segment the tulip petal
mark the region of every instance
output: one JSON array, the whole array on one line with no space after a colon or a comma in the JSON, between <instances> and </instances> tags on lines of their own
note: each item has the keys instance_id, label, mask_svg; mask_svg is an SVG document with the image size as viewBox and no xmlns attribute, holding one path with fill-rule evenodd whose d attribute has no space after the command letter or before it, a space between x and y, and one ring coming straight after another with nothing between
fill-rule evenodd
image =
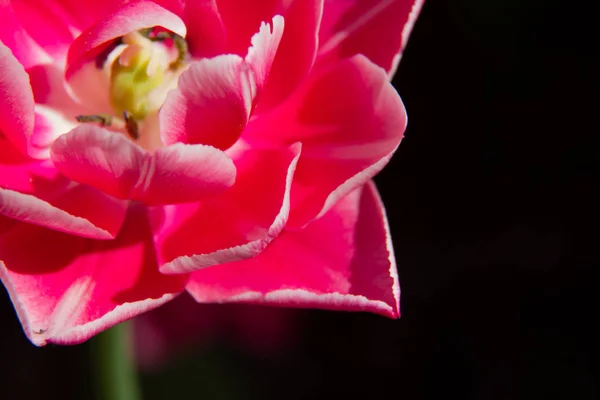
<instances>
[{"instance_id":1,"label":"tulip petal","mask_svg":"<svg viewBox=\"0 0 600 400\"><path fill-rule=\"evenodd\" d=\"M19 150L26 154L28 153L29 139L32 133L34 125L34 100L28 76L23 67L8 48L0 42L0 133L10 140Z\"/></svg>"},{"instance_id":2,"label":"tulip petal","mask_svg":"<svg viewBox=\"0 0 600 400\"><path fill-rule=\"evenodd\" d=\"M287 98L310 71L315 61L318 47L318 34L323 8L323 0L293 0L283 14L285 21L285 29L277 50L264 90L261 94L258 106L258 110L262 112L274 107Z\"/></svg>"},{"instance_id":3,"label":"tulip petal","mask_svg":"<svg viewBox=\"0 0 600 400\"><path fill-rule=\"evenodd\" d=\"M194 204L168 206L161 210L164 214L155 224L155 237L161 273L183 273L218 264L253 257L261 252L281 231L287 220L289 209L289 192L297 160L300 154L300 145L294 145L287 149L277 150L243 149L234 159L238 173L237 180L233 187L219 197Z\"/></svg>"},{"instance_id":4,"label":"tulip petal","mask_svg":"<svg viewBox=\"0 0 600 400\"><path fill-rule=\"evenodd\" d=\"M99 20L91 27L75 39L68 51L66 76L68 81L78 69L104 51L111 41L131 32L146 28L159 26L169 30L183 37L187 36L184 23L179 16L153 2L147 1L134 1L126 3L115 9L106 17Z\"/></svg>"},{"instance_id":5,"label":"tulip petal","mask_svg":"<svg viewBox=\"0 0 600 400\"><path fill-rule=\"evenodd\" d=\"M198 0L193 2L188 1L184 3L183 16L188 30L186 38L191 55L196 58L213 57L217 55L226 53L225 49L226 41L225 27L224 26L217 8L215 0Z\"/></svg>"},{"instance_id":6,"label":"tulip petal","mask_svg":"<svg viewBox=\"0 0 600 400\"><path fill-rule=\"evenodd\" d=\"M8 291L26 335L37 347L48 343L67 344L80 343L107 328L165 303L182 291L186 276L166 277L158 272L152 243L144 211L134 210L129 215L119 236L114 241L97 241L64 234L27 224L17 224L6 230L0 229L0 277Z\"/></svg>"},{"instance_id":7,"label":"tulip petal","mask_svg":"<svg viewBox=\"0 0 600 400\"><path fill-rule=\"evenodd\" d=\"M160 149L151 154L121 135L92 125L81 125L69 133L58 138L53 144L51 151L52 160L57 169L72 180L95 187L117 198L137 200L149 204L168 204L195 201L222 191L231 186L235 179L235 167L231 159L223 152L210 146L178 144Z\"/></svg>"},{"instance_id":8,"label":"tulip petal","mask_svg":"<svg viewBox=\"0 0 600 400\"><path fill-rule=\"evenodd\" d=\"M81 236L102 239L111 239L116 236L124 219L127 207L127 202L115 199L91 187L76 184L58 173L50 161L42 161L32 160L22 155L6 140L0 139L0 215L14 219Z\"/></svg>"},{"instance_id":9,"label":"tulip petal","mask_svg":"<svg viewBox=\"0 0 600 400\"><path fill-rule=\"evenodd\" d=\"M245 60L253 69L257 91L260 91L264 87L271 70L284 30L284 18L278 15L273 17L272 21L270 25L264 22L261 23L259 30L251 39L251 45L248 50Z\"/></svg>"},{"instance_id":10,"label":"tulip petal","mask_svg":"<svg viewBox=\"0 0 600 400\"><path fill-rule=\"evenodd\" d=\"M243 135L244 139L255 145L270 146L299 142L303 142L303 153L299 161L293 184L289 225L301 227L322 215L343 196L366 182L385 166L401 141L406 125L406 114L403 104L395 90L388 82L385 71L360 55L341 61L332 67L311 75L291 97L280 107L251 121Z\"/></svg>"},{"instance_id":11,"label":"tulip petal","mask_svg":"<svg viewBox=\"0 0 600 400\"><path fill-rule=\"evenodd\" d=\"M69 46L75 37L79 32L75 31L61 16L61 12L52 1L40 0L12 0L11 3L15 13L23 28L34 41L59 65L64 63Z\"/></svg>"},{"instance_id":12,"label":"tulip petal","mask_svg":"<svg viewBox=\"0 0 600 400\"><path fill-rule=\"evenodd\" d=\"M116 8L120 6L128 0L113 0L91 1L83 2L79 0L11 0L11 3L15 5L15 10L19 15L22 20L29 18L39 23L39 25L30 27L35 31L39 31L40 39L46 42L48 38L42 38L41 35L46 32L53 36L57 36L61 35L66 36L64 31L67 30L72 33L73 38L89 27L98 20L104 18Z\"/></svg>"},{"instance_id":13,"label":"tulip petal","mask_svg":"<svg viewBox=\"0 0 600 400\"><path fill-rule=\"evenodd\" d=\"M270 21L276 15L284 15L285 11L287 7L286 0L261 0L249 1L227 0L215 0L217 8L226 32L226 52L243 56L245 56L252 37L257 31L263 21Z\"/></svg>"},{"instance_id":14,"label":"tulip petal","mask_svg":"<svg viewBox=\"0 0 600 400\"><path fill-rule=\"evenodd\" d=\"M0 47L5 46L12 50L15 58L26 68L44 63L48 63L53 61L51 57L44 50L40 45L35 42L25 30L22 25L12 6L11 2L3 0L0 4L0 14L2 17L2 22L0 25Z\"/></svg>"},{"instance_id":15,"label":"tulip petal","mask_svg":"<svg viewBox=\"0 0 600 400\"><path fill-rule=\"evenodd\" d=\"M250 114L253 95L253 77L248 67L240 57L235 55L222 55L209 59L203 59L192 64L190 68L181 75L178 88L169 93L159 113L161 137L166 146L180 142L190 144L206 144L222 149L226 149L235 143L245 126Z\"/></svg>"},{"instance_id":16,"label":"tulip petal","mask_svg":"<svg viewBox=\"0 0 600 400\"><path fill-rule=\"evenodd\" d=\"M239 302L285 306L355 311L368 311L394 318L400 317L399 301L400 291L393 251L384 210L374 185L369 183L363 187L358 188L342 199L322 218L302 230L284 232L255 258L196 271L191 274L186 289L199 302Z\"/></svg>"},{"instance_id":17,"label":"tulip petal","mask_svg":"<svg viewBox=\"0 0 600 400\"><path fill-rule=\"evenodd\" d=\"M425 0L327 0L325 4L319 37L320 45L317 65L327 65L356 54L362 54L387 71L389 77L393 76L415 22Z\"/></svg>"},{"instance_id":18,"label":"tulip petal","mask_svg":"<svg viewBox=\"0 0 600 400\"><path fill-rule=\"evenodd\" d=\"M180 77L177 89L170 92L159 114L161 136L163 141L167 145L179 142L194 144L199 143L213 146L225 150L235 143L245 127L254 106L255 99L265 83L275 56L276 51L283 32L283 17L274 17L272 23L272 31L266 23L262 24L259 31L252 39L252 43L245 60L236 55L223 55L194 62Z\"/></svg>"}]
</instances>

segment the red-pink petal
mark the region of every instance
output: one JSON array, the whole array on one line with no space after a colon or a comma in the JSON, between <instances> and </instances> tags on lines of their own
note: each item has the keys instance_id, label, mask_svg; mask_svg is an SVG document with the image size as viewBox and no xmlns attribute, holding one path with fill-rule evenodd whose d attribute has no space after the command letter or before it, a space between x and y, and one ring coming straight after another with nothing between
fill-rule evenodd
<instances>
[{"instance_id":1,"label":"red-pink petal","mask_svg":"<svg viewBox=\"0 0 600 400\"><path fill-rule=\"evenodd\" d=\"M91 60L103 51L110 41L131 32L150 27L159 26L169 30L183 37L186 37L186 26L179 16L153 2L147 1L134 1L126 3L115 9L106 17L99 20L91 27L80 35L72 44L68 51L66 76L68 80L82 65Z\"/></svg>"},{"instance_id":2,"label":"red-pink petal","mask_svg":"<svg viewBox=\"0 0 600 400\"><path fill-rule=\"evenodd\" d=\"M235 179L236 170L232 160L223 152L210 146L178 144L160 149L151 154L121 135L92 125L81 125L67 134L60 137L53 143L51 150L52 161L58 170L72 180L95 187L117 198L137 200L149 204L169 204L196 201L201 198L219 193L232 185Z\"/></svg>"},{"instance_id":3,"label":"red-pink petal","mask_svg":"<svg viewBox=\"0 0 600 400\"><path fill-rule=\"evenodd\" d=\"M259 91L264 87L271 70L275 57L278 52L278 47L284 31L284 18L279 16L274 16L271 23L262 22L258 31L251 39L251 45L248 50L245 60L252 68L257 88L256 90Z\"/></svg>"},{"instance_id":4,"label":"red-pink petal","mask_svg":"<svg viewBox=\"0 0 600 400\"><path fill-rule=\"evenodd\" d=\"M286 0L260 0L250 1L228 0L215 0L217 8L225 28L227 41L226 46L227 53L237 54L244 57L250 44L251 38L258 30L262 22L271 20L276 15L284 15L289 2Z\"/></svg>"},{"instance_id":5,"label":"red-pink petal","mask_svg":"<svg viewBox=\"0 0 600 400\"><path fill-rule=\"evenodd\" d=\"M331 67L312 74L290 98L280 107L251 121L242 137L252 143L259 143L265 146L298 142L303 142L303 154L299 161L292 189L291 208L289 225L302 226L325 213L340 198L355 188L365 183L385 166L402 139L406 124L406 114L403 104L395 90L388 81L385 71L360 55L342 61Z\"/></svg>"},{"instance_id":6,"label":"red-pink petal","mask_svg":"<svg viewBox=\"0 0 600 400\"><path fill-rule=\"evenodd\" d=\"M64 64L69 46L78 32L65 20L64 13L53 1L41 0L12 0L11 3L16 14L20 21L22 27L35 42L49 54L56 63L60 65Z\"/></svg>"},{"instance_id":7,"label":"red-pink petal","mask_svg":"<svg viewBox=\"0 0 600 400\"><path fill-rule=\"evenodd\" d=\"M324 216L303 230L295 231L285 231L257 257L239 262L221 265L197 271L191 274L186 289L198 302L237 302L356 311L368 311L395 318L399 316L399 300L400 292L393 252L384 210L374 185L370 183L365 186L355 190L341 200Z\"/></svg>"},{"instance_id":8,"label":"red-pink petal","mask_svg":"<svg viewBox=\"0 0 600 400\"><path fill-rule=\"evenodd\" d=\"M67 28L76 35L88 28L97 21L104 18L116 8L129 0L107 0L91 1L69 0L11 0L12 3L21 3L19 7L27 12L21 14L23 19L28 17L30 12L45 12L48 18L55 21L40 21L42 26L47 29L54 29L58 30Z\"/></svg>"},{"instance_id":9,"label":"red-pink petal","mask_svg":"<svg viewBox=\"0 0 600 400\"><path fill-rule=\"evenodd\" d=\"M4 45L11 49L14 55L25 68L44 63L52 62L51 58L40 45L35 42L25 30L22 25L12 6L11 2L4 1L0 3L0 14L2 18L2 22L0 25L0 46Z\"/></svg>"},{"instance_id":10,"label":"red-pink petal","mask_svg":"<svg viewBox=\"0 0 600 400\"><path fill-rule=\"evenodd\" d=\"M298 85L311 69L316 57L318 45L318 34L323 8L323 0L293 0L283 15L285 19L285 29L281 41L276 49L276 55L264 90L261 94L258 107L261 112L273 107L285 99Z\"/></svg>"},{"instance_id":11,"label":"red-pink petal","mask_svg":"<svg viewBox=\"0 0 600 400\"><path fill-rule=\"evenodd\" d=\"M48 343L69 344L80 343L111 326L165 303L181 292L186 280L185 276L167 277L158 272L147 222L143 211L134 211L129 216L118 238L112 241L98 241L68 235L27 224L17 224L0 231L0 277L8 291L26 335L36 345L41 346Z\"/></svg>"},{"instance_id":12,"label":"red-pink petal","mask_svg":"<svg viewBox=\"0 0 600 400\"><path fill-rule=\"evenodd\" d=\"M159 113L161 137L166 146L179 142L190 144L206 144L222 149L230 147L238 138L245 126L250 114L252 102L255 93L252 73L248 65L237 55L222 55L209 59L203 59L192 64L190 68L181 75L177 89L170 92Z\"/></svg>"},{"instance_id":13,"label":"red-pink petal","mask_svg":"<svg viewBox=\"0 0 600 400\"><path fill-rule=\"evenodd\" d=\"M183 18L186 23L187 31L187 39L189 50L192 56L197 58L206 57L211 57L225 53L226 39L225 29L216 5L215 0L198 0L185 2L183 12Z\"/></svg>"},{"instance_id":14,"label":"red-pink petal","mask_svg":"<svg viewBox=\"0 0 600 400\"><path fill-rule=\"evenodd\" d=\"M254 106L255 100L265 83L273 62L277 48L283 32L283 18L274 16L271 27L263 22L259 31L252 39L252 44L245 59L230 54L200 60L193 63L190 68L181 75L177 89L170 92L160 111L160 130L163 142L168 145L179 142L207 144L222 149L227 149L235 143L245 127Z\"/></svg>"},{"instance_id":15,"label":"red-pink petal","mask_svg":"<svg viewBox=\"0 0 600 400\"><path fill-rule=\"evenodd\" d=\"M317 64L322 65L334 63L338 60L358 54L363 54L373 62L385 69L391 77L395 71L413 26L423 4L425 0L327 0L325 4L319 36L320 42L319 54Z\"/></svg>"},{"instance_id":16,"label":"red-pink petal","mask_svg":"<svg viewBox=\"0 0 600 400\"><path fill-rule=\"evenodd\" d=\"M22 155L6 140L0 139L0 215L14 219L81 236L102 239L113 239L121 227L127 207L127 202L115 199L89 186L83 186L71 181L58 173L50 161L42 161L32 160Z\"/></svg>"},{"instance_id":17,"label":"red-pink petal","mask_svg":"<svg viewBox=\"0 0 600 400\"><path fill-rule=\"evenodd\" d=\"M289 192L295 168L300 152L300 145L294 145L287 149L270 150L250 149L242 149L234 158L238 172L237 180L233 187L218 197L200 203L165 207L157 217L155 223L155 238L162 273L183 273L218 264L252 257L261 252L281 231L287 220L289 209Z\"/></svg>"},{"instance_id":18,"label":"red-pink petal","mask_svg":"<svg viewBox=\"0 0 600 400\"><path fill-rule=\"evenodd\" d=\"M28 142L33 130L34 122L34 100L28 76L23 67L8 48L0 42L0 133L10 140L18 149L24 153L28 152Z\"/></svg>"}]
</instances>

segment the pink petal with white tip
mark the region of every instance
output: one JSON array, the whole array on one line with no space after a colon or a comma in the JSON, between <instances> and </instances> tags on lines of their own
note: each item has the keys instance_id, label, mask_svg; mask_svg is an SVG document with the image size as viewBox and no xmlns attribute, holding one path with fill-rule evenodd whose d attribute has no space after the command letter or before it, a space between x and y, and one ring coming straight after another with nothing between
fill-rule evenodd
<instances>
[{"instance_id":1,"label":"pink petal with white tip","mask_svg":"<svg viewBox=\"0 0 600 400\"><path fill-rule=\"evenodd\" d=\"M78 184L59 174L50 161L33 160L22 155L6 140L0 138L0 214L13 219L81 236L102 239L113 239L117 234L124 219L127 208L127 202L113 198L91 187Z\"/></svg>"},{"instance_id":2,"label":"pink petal with white tip","mask_svg":"<svg viewBox=\"0 0 600 400\"><path fill-rule=\"evenodd\" d=\"M415 22L425 0L327 0L325 4L320 32L320 46L317 64L323 66L332 64L342 59L358 54L363 54L373 62L386 70L391 79L397 67Z\"/></svg>"},{"instance_id":3,"label":"pink petal with white tip","mask_svg":"<svg viewBox=\"0 0 600 400\"><path fill-rule=\"evenodd\" d=\"M354 311L368 311L395 318L400 316L399 301L400 291L393 251L384 210L374 185L370 183L355 190L342 199L322 218L300 231L285 231L258 256L248 260L216 266L191 273L186 289L198 302L205 303L241 302L282 306Z\"/></svg>"},{"instance_id":4,"label":"pink petal with white tip","mask_svg":"<svg viewBox=\"0 0 600 400\"><path fill-rule=\"evenodd\" d=\"M152 243L145 215L140 209L130 212L121 234L114 241L100 241L81 238L22 223L0 230L0 277L8 291L26 335L35 345L42 346L48 343L67 344L79 343L114 325L165 303L182 291L186 280L185 276L167 277L158 272Z\"/></svg>"},{"instance_id":5,"label":"pink petal with white tip","mask_svg":"<svg viewBox=\"0 0 600 400\"><path fill-rule=\"evenodd\" d=\"M365 183L386 165L401 141L406 125L406 114L401 99L388 81L385 71L362 56L355 56L311 75L289 99L279 107L251 121L242 138L255 145L270 146L299 142L303 143L303 150L294 179L291 198L290 225L300 227L321 216L343 196Z\"/></svg>"},{"instance_id":6,"label":"pink petal with white tip","mask_svg":"<svg viewBox=\"0 0 600 400\"><path fill-rule=\"evenodd\" d=\"M268 24L263 23L259 31L252 39L252 44L245 59L235 55L223 55L194 62L180 77L177 89L170 92L160 112L160 131L163 142L168 145L180 142L191 144L202 143L226 150L235 143L244 129L254 107L256 99L265 83L275 56L276 51L283 32L283 18L274 16L271 29Z\"/></svg>"},{"instance_id":7,"label":"pink petal with white tip","mask_svg":"<svg viewBox=\"0 0 600 400\"><path fill-rule=\"evenodd\" d=\"M177 144L160 149L153 153L149 153L122 135L91 125L82 125L56 140L51 149L52 160L57 169L66 176L75 181L95 187L117 198L137 200L149 204L169 204L196 201L223 191L232 185L235 180L235 167L231 159L223 152L210 146Z\"/></svg>"},{"instance_id":8,"label":"pink petal with white tip","mask_svg":"<svg viewBox=\"0 0 600 400\"><path fill-rule=\"evenodd\" d=\"M156 213L154 221L155 238L162 273L183 273L219 264L253 257L260 253L282 230L287 221L289 209L289 193L296 165L301 149L298 144L290 147L276 150L242 149L234 158L238 172L235 185L217 198L192 204L168 206Z\"/></svg>"}]
</instances>

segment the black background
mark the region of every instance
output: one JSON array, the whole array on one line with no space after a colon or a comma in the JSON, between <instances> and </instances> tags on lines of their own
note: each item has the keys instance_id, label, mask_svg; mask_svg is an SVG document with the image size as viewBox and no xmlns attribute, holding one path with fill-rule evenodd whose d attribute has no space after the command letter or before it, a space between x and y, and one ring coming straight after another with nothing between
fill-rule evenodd
<instances>
[{"instance_id":1,"label":"black background","mask_svg":"<svg viewBox=\"0 0 600 400\"><path fill-rule=\"evenodd\" d=\"M296 311L301 328L293 345L277 353L262 357L245 353L225 342L199 351L167 369L143 375L144 398L263 399L399 398L404 399L598 399L598 341L596 289L599 283L599 190L600 130L597 123L600 67L596 16L585 2L546 0L430 0L425 5L393 83L404 98L410 124L400 150L376 180L388 210L402 287L402 319L395 321L372 315L313 311ZM2 360L0 399L93 399L89 345L35 348L24 337L7 296L0 298L0 353Z\"/></svg>"}]
</instances>

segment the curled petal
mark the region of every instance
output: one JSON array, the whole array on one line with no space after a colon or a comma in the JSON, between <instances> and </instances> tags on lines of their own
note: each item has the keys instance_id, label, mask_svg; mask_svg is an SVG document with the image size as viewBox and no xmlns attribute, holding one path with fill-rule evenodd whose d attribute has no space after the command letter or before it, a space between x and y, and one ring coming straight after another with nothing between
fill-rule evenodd
<instances>
[{"instance_id":1,"label":"curled petal","mask_svg":"<svg viewBox=\"0 0 600 400\"><path fill-rule=\"evenodd\" d=\"M165 303L182 291L186 276L166 277L158 272L152 243L144 213L138 210L130 213L122 231L114 241L98 241L64 234L32 225L19 223L0 231L0 277L8 291L26 335L36 345L41 346L48 343L67 344L80 343L107 328Z\"/></svg>"},{"instance_id":2,"label":"curled petal","mask_svg":"<svg viewBox=\"0 0 600 400\"><path fill-rule=\"evenodd\" d=\"M281 232L288 218L289 206L289 193L295 168L300 152L300 145L294 145L287 149L277 150L243 149L234 158L238 172L237 181L231 189L216 198L194 204L164 207L162 219L156 218L155 237L162 273L183 273L219 264L253 257L258 254Z\"/></svg>"},{"instance_id":3,"label":"curled petal","mask_svg":"<svg viewBox=\"0 0 600 400\"><path fill-rule=\"evenodd\" d=\"M159 26L169 30L183 37L187 36L184 23L179 16L151 1L133 1L125 3L111 12L108 16L99 20L94 25L84 32L73 42L68 51L66 76L69 80L73 74L86 63L101 53L112 40L131 32L150 27Z\"/></svg>"},{"instance_id":4,"label":"curled petal","mask_svg":"<svg viewBox=\"0 0 600 400\"><path fill-rule=\"evenodd\" d=\"M53 144L51 151L52 160L57 169L72 180L95 187L117 198L137 200L149 204L168 204L195 201L222 191L231 186L235 180L235 167L231 159L223 152L210 146L178 144L160 149L153 153L149 153L123 136L92 125L81 125L69 133L58 138Z\"/></svg>"},{"instance_id":5,"label":"curled petal","mask_svg":"<svg viewBox=\"0 0 600 400\"><path fill-rule=\"evenodd\" d=\"M370 183L353 191L341 200L322 218L302 230L284 232L259 255L255 258L196 271L191 274L186 290L199 302L241 302L285 306L373 312L394 318L400 317L399 301L400 291L393 251L384 210L374 185Z\"/></svg>"},{"instance_id":6,"label":"curled petal","mask_svg":"<svg viewBox=\"0 0 600 400\"><path fill-rule=\"evenodd\" d=\"M298 142L303 142L303 152L294 178L289 225L301 227L327 212L332 205L349 192L365 183L385 166L401 141L406 125L406 114L401 99L388 81L384 70L360 55L342 61L331 67L311 75L302 85L283 105L267 114L261 115L250 123L243 137L251 143L264 146Z\"/></svg>"},{"instance_id":7,"label":"curled petal","mask_svg":"<svg viewBox=\"0 0 600 400\"><path fill-rule=\"evenodd\" d=\"M178 89L170 92L160 112L160 129L163 142L168 145L180 142L193 144L197 143L206 144L222 149L227 149L235 143L244 129L254 106L255 100L266 81L283 31L283 18L277 16L273 18L272 31L267 24L263 23L259 31L252 39L252 44L245 59L235 55L223 55L194 62L188 70L183 73L179 80Z\"/></svg>"},{"instance_id":8,"label":"curled petal","mask_svg":"<svg viewBox=\"0 0 600 400\"><path fill-rule=\"evenodd\" d=\"M0 215L14 219L81 236L102 239L113 239L121 227L127 207L127 203L107 195L91 187L79 185L60 175L49 161L32 160L22 155L8 141L0 139Z\"/></svg>"},{"instance_id":9,"label":"curled petal","mask_svg":"<svg viewBox=\"0 0 600 400\"><path fill-rule=\"evenodd\" d=\"M189 69L181 75L178 89L171 91L161 109L159 116L161 137L166 146L180 142L190 144L207 144L222 149L230 147L238 138L245 126L250 114L254 90L254 78L248 66L238 55L224 55L209 59L204 59L193 63Z\"/></svg>"},{"instance_id":10,"label":"curled petal","mask_svg":"<svg viewBox=\"0 0 600 400\"><path fill-rule=\"evenodd\" d=\"M320 45L317 64L326 65L357 54L362 54L387 71L389 77L393 76L415 22L425 0L327 0L325 4L319 37Z\"/></svg>"}]
</instances>

